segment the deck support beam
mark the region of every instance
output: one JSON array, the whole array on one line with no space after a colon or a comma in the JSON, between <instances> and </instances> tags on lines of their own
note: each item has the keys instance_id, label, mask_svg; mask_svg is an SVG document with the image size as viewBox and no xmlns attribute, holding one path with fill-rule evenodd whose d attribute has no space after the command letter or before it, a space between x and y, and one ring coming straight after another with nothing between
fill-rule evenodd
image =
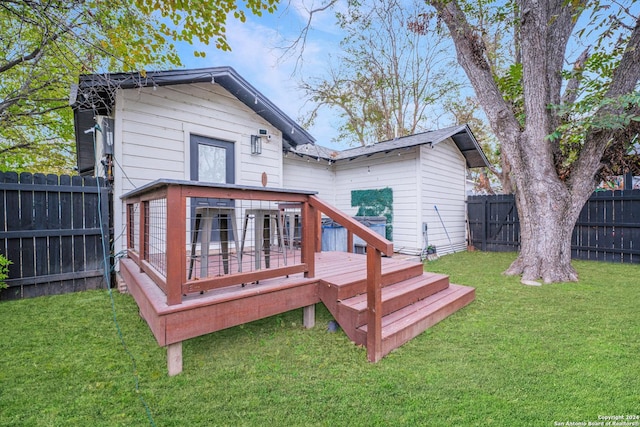
<instances>
[{"instance_id":1,"label":"deck support beam","mask_svg":"<svg viewBox=\"0 0 640 427\"><path fill-rule=\"evenodd\" d=\"M313 328L315 325L315 304L303 307L303 326L308 329Z\"/></svg>"},{"instance_id":2,"label":"deck support beam","mask_svg":"<svg viewBox=\"0 0 640 427\"><path fill-rule=\"evenodd\" d=\"M182 372L183 359L182 358L182 342L176 342L178 343L169 344L167 347L167 352L168 376L174 376Z\"/></svg>"}]
</instances>

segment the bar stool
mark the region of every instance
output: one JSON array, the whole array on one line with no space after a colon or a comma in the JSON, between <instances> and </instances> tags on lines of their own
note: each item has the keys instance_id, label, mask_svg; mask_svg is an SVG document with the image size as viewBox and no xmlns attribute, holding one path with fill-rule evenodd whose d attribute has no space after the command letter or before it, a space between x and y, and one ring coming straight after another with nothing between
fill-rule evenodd
<instances>
[{"instance_id":1,"label":"bar stool","mask_svg":"<svg viewBox=\"0 0 640 427\"><path fill-rule=\"evenodd\" d=\"M271 243L271 230L275 221L277 227L275 227L278 246L283 253L284 265L287 266L287 254L283 243L284 239L281 212L277 209L246 209L245 215L241 245L240 257L244 252L244 247L246 238L246 234L250 217L254 217L254 245L255 267L257 270L261 269L261 252L265 253L265 267L270 269Z\"/></svg>"},{"instance_id":2,"label":"bar stool","mask_svg":"<svg viewBox=\"0 0 640 427\"><path fill-rule=\"evenodd\" d=\"M229 275L229 230L232 231L236 252L239 246L238 237L238 231L235 213L235 208L223 207L197 207L195 219L195 232L193 236L191 250L191 258L188 279L192 277L198 233L201 233L201 257L200 276L204 278L208 276L208 268L209 250L213 220L217 216L220 223L220 237L221 249L224 273ZM241 252L237 254L238 260L238 272L242 272ZM229 229L229 218L231 221L231 229Z\"/></svg>"},{"instance_id":3,"label":"bar stool","mask_svg":"<svg viewBox=\"0 0 640 427\"><path fill-rule=\"evenodd\" d=\"M286 247L288 244L289 250L295 250L296 239L300 239L299 233L300 227L301 203L293 202L288 203L279 203L278 208L280 212L280 217L283 223Z\"/></svg>"}]
</instances>

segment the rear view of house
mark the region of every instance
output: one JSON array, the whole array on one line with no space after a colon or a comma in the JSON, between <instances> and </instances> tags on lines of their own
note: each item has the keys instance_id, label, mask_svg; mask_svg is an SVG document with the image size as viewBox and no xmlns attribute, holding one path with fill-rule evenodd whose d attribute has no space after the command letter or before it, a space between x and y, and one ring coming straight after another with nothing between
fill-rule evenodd
<instances>
[{"instance_id":1,"label":"rear view of house","mask_svg":"<svg viewBox=\"0 0 640 427\"><path fill-rule=\"evenodd\" d=\"M126 253L118 267L159 345L167 347L170 375L182 371L182 340L302 307L305 327L313 326L315 304L323 301L352 340L367 347L368 358L373 362L475 299L473 288L449 284L448 277L423 272L422 264L391 259L394 250L419 255L427 243L440 246L444 252L464 249L466 240L465 213L465 185L467 168L487 165L485 159L468 126L459 126L380 143L373 146L337 152L317 145L312 137L230 67L215 67L206 69L82 76L73 94L79 172L106 177L113 184L113 253ZM346 230L346 252L321 252L322 216ZM376 233L350 216L382 218L382 233ZM351 254L358 244L366 255Z\"/></svg>"},{"instance_id":2,"label":"rear view of house","mask_svg":"<svg viewBox=\"0 0 640 427\"><path fill-rule=\"evenodd\" d=\"M381 142L371 146L335 151L316 144L315 139L252 86L229 66L203 69L159 72L145 74L131 73L82 76L76 89L74 109L79 173L110 177L113 181L115 236L122 236L125 212L119 198L127 192L159 178L297 189L317 192L323 199L354 216L384 216L386 220L386 237L393 241L398 252L419 255L427 244L437 246L440 254L466 249L466 181L469 168L488 166L488 162L468 126L456 126Z\"/></svg>"}]
</instances>

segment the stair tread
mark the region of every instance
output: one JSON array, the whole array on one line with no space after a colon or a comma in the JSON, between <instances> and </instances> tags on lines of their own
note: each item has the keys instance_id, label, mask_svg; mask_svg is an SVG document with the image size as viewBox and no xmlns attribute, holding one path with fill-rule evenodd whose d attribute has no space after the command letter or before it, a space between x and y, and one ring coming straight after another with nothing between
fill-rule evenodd
<instances>
[{"instance_id":1,"label":"stair tread","mask_svg":"<svg viewBox=\"0 0 640 427\"><path fill-rule=\"evenodd\" d=\"M381 296L383 302L402 295L410 293L422 287L436 283L441 280L449 278L448 276L440 274L426 272L423 275L415 277L381 288ZM342 305L353 310L360 311L366 310L367 306L367 294L363 293L340 301Z\"/></svg>"},{"instance_id":2,"label":"stair tread","mask_svg":"<svg viewBox=\"0 0 640 427\"><path fill-rule=\"evenodd\" d=\"M382 335L384 339L413 324L419 319L425 318L445 307L449 304L465 296L470 293L474 292L474 288L460 285L450 284L448 288L399 310L382 317ZM363 325L357 329L367 332L367 325Z\"/></svg>"},{"instance_id":3,"label":"stair tread","mask_svg":"<svg viewBox=\"0 0 640 427\"><path fill-rule=\"evenodd\" d=\"M366 284L366 278L364 278L356 272L347 271L345 272L336 272L331 274L333 275L324 277L325 281L329 282L334 286L339 287L348 287L361 282ZM415 268L391 268L383 271L382 272L383 283L386 277L404 273L411 277L418 277L423 273ZM413 269L417 273L411 273Z\"/></svg>"},{"instance_id":4,"label":"stair tread","mask_svg":"<svg viewBox=\"0 0 640 427\"><path fill-rule=\"evenodd\" d=\"M366 259L360 255L344 254L346 258L347 263L340 264L340 268L329 271L322 272L323 280L338 288L353 286L354 283L363 282L367 279L362 277L362 272L366 272ZM392 276L403 272L417 276L422 275L422 265L417 263L401 262L397 260L389 258L382 258L382 277Z\"/></svg>"}]
</instances>

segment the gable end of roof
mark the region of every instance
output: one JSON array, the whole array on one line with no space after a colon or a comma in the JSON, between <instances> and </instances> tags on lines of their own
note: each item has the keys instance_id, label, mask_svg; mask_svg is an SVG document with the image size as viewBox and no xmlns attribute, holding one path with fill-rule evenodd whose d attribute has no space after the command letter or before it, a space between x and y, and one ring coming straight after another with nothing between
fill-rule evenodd
<instances>
[{"instance_id":1,"label":"gable end of roof","mask_svg":"<svg viewBox=\"0 0 640 427\"><path fill-rule=\"evenodd\" d=\"M109 115L115 103L114 94L116 89L127 89L147 87L155 87L206 82L219 84L244 104L275 127L282 132L285 144L294 147L301 144L314 144L316 139L237 73L231 66L184 70L176 70L141 73L137 72L133 73L93 74L80 76L77 90L73 90L75 97L71 102L75 115ZM78 138L78 129L75 134ZM81 121L85 119L75 119Z\"/></svg>"}]
</instances>

